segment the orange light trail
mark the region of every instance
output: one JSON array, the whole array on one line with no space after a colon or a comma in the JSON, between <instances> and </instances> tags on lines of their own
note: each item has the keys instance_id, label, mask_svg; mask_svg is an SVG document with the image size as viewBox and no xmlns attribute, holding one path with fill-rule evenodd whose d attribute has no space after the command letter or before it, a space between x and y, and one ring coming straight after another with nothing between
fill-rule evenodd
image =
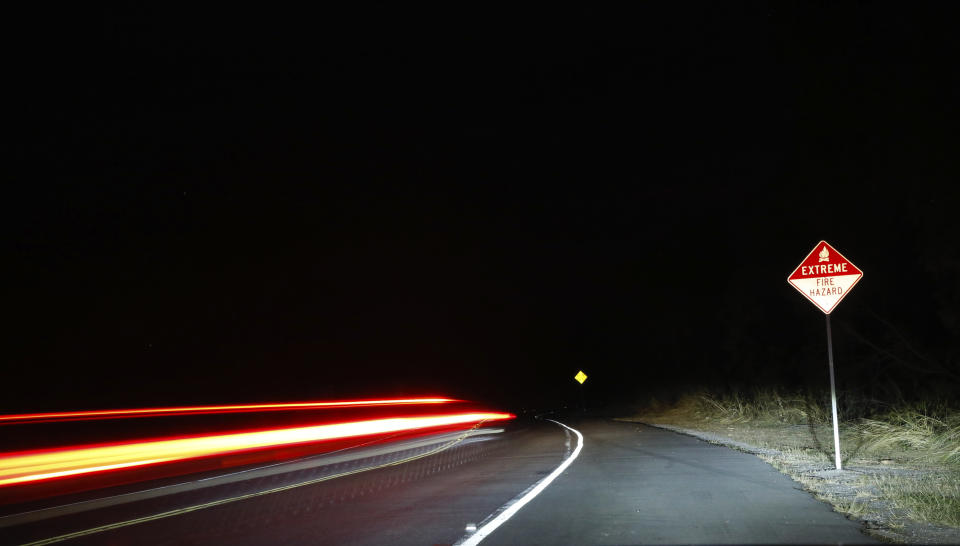
<instances>
[{"instance_id":1,"label":"orange light trail","mask_svg":"<svg viewBox=\"0 0 960 546\"><path fill-rule=\"evenodd\" d=\"M514 415L507 413L491 413L477 412L431 416L399 417L270 430L147 441L123 444L73 447L31 452L0 454L0 487L113 470L233 453L255 449L274 448L320 441L341 439L446 426L476 424L481 422L514 419Z\"/></svg>"},{"instance_id":2,"label":"orange light trail","mask_svg":"<svg viewBox=\"0 0 960 546\"><path fill-rule=\"evenodd\" d=\"M120 418L137 417L153 417L190 414L269 411L348 408L379 406L431 404L441 404L458 401L450 398L406 398L400 399L365 400L326 402L307 402L200 406L106 410L40 413L11 415L0 415L0 424L30 422Z\"/></svg>"}]
</instances>

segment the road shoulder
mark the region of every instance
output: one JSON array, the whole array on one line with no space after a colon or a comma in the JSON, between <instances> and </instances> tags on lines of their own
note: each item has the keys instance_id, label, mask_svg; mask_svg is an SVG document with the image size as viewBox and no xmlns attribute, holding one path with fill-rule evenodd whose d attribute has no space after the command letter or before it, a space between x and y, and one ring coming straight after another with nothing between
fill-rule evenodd
<instances>
[{"instance_id":1,"label":"road shoulder","mask_svg":"<svg viewBox=\"0 0 960 546\"><path fill-rule=\"evenodd\" d=\"M619 421L638 423L694 437L712 444L724 446L757 456L796 482L817 499L832 505L836 511L855 521L861 522L866 533L881 540L898 543L921 544L960 544L960 529L914 520L891 503L878 496L878 492L865 477L892 476L912 470L881 465L849 465L839 472L830 462L815 460L802 454L755 446L718 433L662 423L640 417L615 419Z\"/></svg>"}]
</instances>

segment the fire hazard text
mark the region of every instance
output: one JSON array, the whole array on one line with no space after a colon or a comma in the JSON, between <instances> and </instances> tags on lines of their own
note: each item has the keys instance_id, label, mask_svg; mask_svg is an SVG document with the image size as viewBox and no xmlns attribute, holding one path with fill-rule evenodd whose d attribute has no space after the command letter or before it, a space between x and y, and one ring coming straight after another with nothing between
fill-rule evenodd
<instances>
[{"instance_id":1,"label":"fire hazard text","mask_svg":"<svg viewBox=\"0 0 960 546\"><path fill-rule=\"evenodd\" d=\"M830 295L843 295L843 287L836 285L834 277L823 277L821 278L817 278L815 287L811 287L809 290L811 297L825 296Z\"/></svg>"},{"instance_id":2,"label":"fire hazard text","mask_svg":"<svg viewBox=\"0 0 960 546\"><path fill-rule=\"evenodd\" d=\"M803 266L801 268L801 275L805 276L829 274L847 274L847 264L845 261L844 263L819 265Z\"/></svg>"}]
</instances>

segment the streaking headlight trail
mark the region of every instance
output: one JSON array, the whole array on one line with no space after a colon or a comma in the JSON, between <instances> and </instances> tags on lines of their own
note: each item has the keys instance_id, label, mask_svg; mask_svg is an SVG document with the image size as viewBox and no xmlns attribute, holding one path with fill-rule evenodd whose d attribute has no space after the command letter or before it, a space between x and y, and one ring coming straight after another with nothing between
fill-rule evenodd
<instances>
[{"instance_id":1,"label":"streaking headlight trail","mask_svg":"<svg viewBox=\"0 0 960 546\"><path fill-rule=\"evenodd\" d=\"M319 425L169 439L160 439L108 445L79 446L37 451L0 454L0 486L6 486L175 461L227 454L256 449L273 448L315 442L458 425L474 425L482 422L512 419L514 415L508 413L472 412L444 415L395 417Z\"/></svg>"},{"instance_id":2,"label":"streaking headlight trail","mask_svg":"<svg viewBox=\"0 0 960 546\"><path fill-rule=\"evenodd\" d=\"M6 424L35 422L142 417L155 417L180 415L273 411L309 410L316 409L338 409L383 406L404 405L441 404L456 402L459 400L447 398L435 397L433 398L410 398L343 401L278 403L231 405L190 406L180 407L101 410L0 415L0 424Z\"/></svg>"}]
</instances>

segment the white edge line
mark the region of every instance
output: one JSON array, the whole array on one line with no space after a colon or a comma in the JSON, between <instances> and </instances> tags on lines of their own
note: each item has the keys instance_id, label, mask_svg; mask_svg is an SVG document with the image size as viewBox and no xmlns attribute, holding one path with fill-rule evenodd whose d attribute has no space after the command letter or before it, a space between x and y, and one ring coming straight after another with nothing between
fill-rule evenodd
<instances>
[{"instance_id":1,"label":"white edge line","mask_svg":"<svg viewBox=\"0 0 960 546\"><path fill-rule=\"evenodd\" d=\"M561 474L566 470L579 455L584 443L583 436L579 431L552 419L547 419L575 433L578 439L577 447L554 471L520 496L510 501L495 512L496 516L491 519L476 531L456 542L456 546L473 546L478 544L519 511L525 505L531 501L555 480Z\"/></svg>"}]
</instances>

